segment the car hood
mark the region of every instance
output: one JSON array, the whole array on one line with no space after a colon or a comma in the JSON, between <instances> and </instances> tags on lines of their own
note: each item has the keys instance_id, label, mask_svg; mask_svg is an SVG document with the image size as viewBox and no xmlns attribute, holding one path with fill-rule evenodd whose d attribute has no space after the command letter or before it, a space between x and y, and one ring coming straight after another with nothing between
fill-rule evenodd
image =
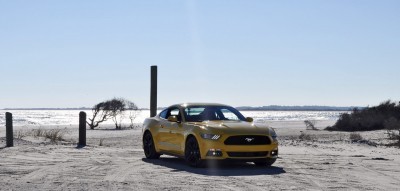
<instances>
[{"instance_id":1,"label":"car hood","mask_svg":"<svg viewBox=\"0 0 400 191\"><path fill-rule=\"evenodd\" d=\"M245 135L254 134L260 134L269 135L270 133L269 129L271 128L266 125L242 121L202 121L204 122L199 122L195 123L196 125L201 126L211 133L222 134L241 134Z\"/></svg>"}]
</instances>

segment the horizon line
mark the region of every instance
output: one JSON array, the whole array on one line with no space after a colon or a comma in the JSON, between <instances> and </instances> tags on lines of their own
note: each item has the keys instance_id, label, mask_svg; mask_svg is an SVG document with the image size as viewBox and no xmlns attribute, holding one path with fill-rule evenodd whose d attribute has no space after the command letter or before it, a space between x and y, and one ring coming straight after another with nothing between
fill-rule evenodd
<instances>
[{"instance_id":1,"label":"horizon line","mask_svg":"<svg viewBox=\"0 0 400 191\"><path fill-rule=\"evenodd\" d=\"M320 109L324 108L328 109L329 108L333 109L337 109L341 108L346 110L354 108L364 108L369 106L337 106L317 105L267 105L265 106L239 106L234 108L239 108L243 110L247 110L252 109L260 110L264 109L269 110L281 110L277 108L279 108L283 109L284 108L288 109L291 108L293 109L298 108L296 109L303 108L308 108L308 110L312 108L320 108ZM4 108L0 109L1 110L83 110L90 110L93 108L91 107L25 107L27 108L20 107L16 107L14 108ZM168 107L157 107L157 111L163 109ZM139 110L151 110L148 108L139 108ZM273 108L273 107L279 107L274 109Z\"/></svg>"}]
</instances>

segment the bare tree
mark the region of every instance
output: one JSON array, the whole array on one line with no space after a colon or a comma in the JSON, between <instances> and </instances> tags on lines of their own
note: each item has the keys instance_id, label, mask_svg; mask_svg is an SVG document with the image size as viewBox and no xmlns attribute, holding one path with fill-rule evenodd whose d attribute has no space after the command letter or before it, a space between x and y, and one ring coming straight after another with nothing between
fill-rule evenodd
<instances>
[{"instance_id":1,"label":"bare tree","mask_svg":"<svg viewBox=\"0 0 400 191\"><path fill-rule=\"evenodd\" d=\"M306 126L306 129L309 130L309 129L312 130L317 130L316 126L315 128L316 121L314 120L305 120L304 122Z\"/></svg>"},{"instance_id":2,"label":"bare tree","mask_svg":"<svg viewBox=\"0 0 400 191\"><path fill-rule=\"evenodd\" d=\"M92 108L92 114L93 112L92 118L88 118L87 124L89 125L90 129L93 129L99 126L99 124L105 121L111 117L110 114L109 105L108 101L104 101L97 104Z\"/></svg>"},{"instance_id":3,"label":"bare tree","mask_svg":"<svg viewBox=\"0 0 400 191\"><path fill-rule=\"evenodd\" d=\"M122 122L125 117L125 113L124 113L127 109L129 112L129 118L131 122L130 127L131 128L133 128L133 122L137 115L138 107L132 102L128 100L121 98L112 98L114 99L104 101L95 105L92 109L93 117L88 119L87 123L91 129L93 129L99 126L99 124L110 119L114 122L116 129L122 129Z\"/></svg>"},{"instance_id":4,"label":"bare tree","mask_svg":"<svg viewBox=\"0 0 400 191\"><path fill-rule=\"evenodd\" d=\"M116 129L122 129L122 121L124 117L124 112L126 109L126 100L122 98L114 98L109 102L110 104L109 110L111 118L113 121L115 125Z\"/></svg>"},{"instance_id":5,"label":"bare tree","mask_svg":"<svg viewBox=\"0 0 400 191\"><path fill-rule=\"evenodd\" d=\"M131 130L134 126L134 120L135 120L137 116L140 111L138 107L137 108L136 104L128 100L126 100L127 109L129 112L129 116L130 124L129 128L131 128Z\"/></svg>"}]
</instances>

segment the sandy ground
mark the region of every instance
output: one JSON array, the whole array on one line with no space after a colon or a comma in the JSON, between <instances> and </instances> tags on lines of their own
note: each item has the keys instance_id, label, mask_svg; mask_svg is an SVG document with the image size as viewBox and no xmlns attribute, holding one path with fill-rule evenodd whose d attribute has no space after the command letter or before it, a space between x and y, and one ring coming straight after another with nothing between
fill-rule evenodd
<instances>
[{"instance_id":1,"label":"sandy ground","mask_svg":"<svg viewBox=\"0 0 400 191\"><path fill-rule=\"evenodd\" d=\"M188 167L182 159L167 156L163 156L158 160L145 160L141 145L141 129L121 130L117 131L111 129L87 130L88 146L83 148L75 148L78 135L77 127L69 126L40 127L46 129L54 128L63 130L66 141L55 144L41 138L27 136L15 140L15 147L5 149L5 128L0 128L0 190L398 190L400 186L400 149L379 145L386 142L384 131L365 132L359 133L368 141L356 142L350 142L348 133L305 130L303 122L270 122L271 126L276 127L280 142L280 157L272 167L266 168L257 167L249 163L228 164L224 163L206 168L199 169ZM16 127L15 132L28 132L39 127ZM301 132L311 136L306 140L298 139ZM322 126L334 123L329 121L318 123Z\"/></svg>"}]
</instances>

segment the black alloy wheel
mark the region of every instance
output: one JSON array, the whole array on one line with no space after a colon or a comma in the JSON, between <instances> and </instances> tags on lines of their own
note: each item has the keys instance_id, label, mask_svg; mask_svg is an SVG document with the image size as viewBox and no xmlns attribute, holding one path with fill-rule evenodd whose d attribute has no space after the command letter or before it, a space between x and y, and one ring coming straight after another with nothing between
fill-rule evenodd
<instances>
[{"instance_id":1,"label":"black alloy wheel","mask_svg":"<svg viewBox=\"0 0 400 191\"><path fill-rule=\"evenodd\" d=\"M147 159L158 159L160 156L160 154L156 152L153 139L151 134L150 132L146 132L143 137L143 147L145 155Z\"/></svg>"},{"instance_id":2,"label":"black alloy wheel","mask_svg":"<svg viewBox=\"0 0 400 191\"><path fill-rule=\"evenodd\" d=\"M199 146L195 137L189 137L186 143L185 150L185 159L188 164L193 167L202 167L204 166L204 162L201 158Z\"/></svg>"}]
</instances>

